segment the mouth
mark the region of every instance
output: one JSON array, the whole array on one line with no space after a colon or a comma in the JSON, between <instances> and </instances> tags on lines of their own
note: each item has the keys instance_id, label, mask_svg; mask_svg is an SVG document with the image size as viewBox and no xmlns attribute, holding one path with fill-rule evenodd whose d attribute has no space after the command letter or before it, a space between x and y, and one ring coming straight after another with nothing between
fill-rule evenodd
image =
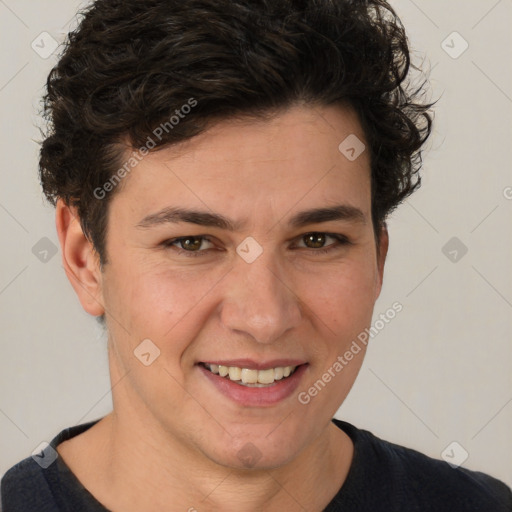
<instances>
[{"instance_id":1,"label":"mouth","mask_svg":"<svg viewBox=\"0 0 512 512\"><path fill-rule=\"evenodd\" d=\"M269 407L274 406L290 398L300 385L309 367L309 363L298 360L285 359L262 363L251 360L241 359L229 361L201 362L197 363L197 367L208 383L222 395L240 406L247 407Z\"/></svg>"},{"instance_id":2,"label":"mouth","mask_svg":"<svg viewBox=\"0 0 512 512\"><path fill-rule=\"evenodd\" d=\"M207 370L214 374L227 379L242 386L259 388L272 386L277 381L285 380L295 373L298 366L280 366L264 369L255 369L206 363L199 363Z\"/></svg>"}]
</instances>

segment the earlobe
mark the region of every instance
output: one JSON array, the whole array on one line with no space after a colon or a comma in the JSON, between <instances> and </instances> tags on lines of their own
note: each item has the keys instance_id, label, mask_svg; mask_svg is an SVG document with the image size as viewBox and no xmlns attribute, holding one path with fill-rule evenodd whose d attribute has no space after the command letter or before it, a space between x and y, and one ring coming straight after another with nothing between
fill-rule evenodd
<instances>
[{"instance_id":1,"label":"earlobe","mask_svg":"<svg viewBox=\"0 0 512 512\"><path fill-rule=\"evenodd\" d=\"M102 279L98 254L94 249L93 244L84 235L76 209L65 204L63 200L59 199L56 206L56 226L62 252L62 263L67 276L77 295L84 310L95 317L105 314L102 292Z\"/></svg>"}]
</instances>

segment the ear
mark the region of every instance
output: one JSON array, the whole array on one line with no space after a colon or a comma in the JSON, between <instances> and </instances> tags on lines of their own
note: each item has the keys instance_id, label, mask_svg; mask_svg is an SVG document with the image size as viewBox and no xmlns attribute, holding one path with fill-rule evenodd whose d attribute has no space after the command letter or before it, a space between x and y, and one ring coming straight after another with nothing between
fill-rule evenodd
<instances>
[{"instance_id":1,"label":"ear","mask_svg":"<svg viewBox=\"0 0 512 512\"><path fill-rule=\"evenodd\" d=\"M385 263L387 255L389 244L389 237L386 223L383 223L380 229L379 236L379 244L377 248L377 281L375 301L379 296L382 288Z\"/></svg>"},{"instance_id":2,"label":"ear","mask_svg":"<svg viewBox=\"0 0 512 512\"><path fill-rule=\"evenodd\" d=\"M63 200L59 199L56 206L56 226L62 252L62 263L67 276L77 295L84 310L94 316L99 316L105 313L102 292L102 277L100 268L99 257L92 244L84 235L76 209L65 204Z\"/></svg>"}]
</instances>

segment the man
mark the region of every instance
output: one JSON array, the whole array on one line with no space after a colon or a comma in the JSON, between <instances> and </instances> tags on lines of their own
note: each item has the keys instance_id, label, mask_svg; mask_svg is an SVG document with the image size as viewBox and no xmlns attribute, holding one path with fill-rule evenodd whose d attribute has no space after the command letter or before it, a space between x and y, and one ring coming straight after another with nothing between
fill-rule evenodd
<instances>
[{"instance_id":1,"label":"man","mask_svg":"<svg viewBox=\"0 0 512 512\"><path fill-rule=\"evenodd\" d=\"M363 361L373 309L381 288L388 241L386 216L419 185L420 151L432 128L429 107L403 85L410 66L407 40L399 20L385 1L184 0L98 0L89 7L48 80L45 107L51 126L41 150L40 171L45 195L56 204L56 221L65 271L84 309L106 323L114 410L103 419L60 432L42 458L56 451L58 458L45 469L28 457L5 475L2 487L3 512L40 510L111 511L396 511L511 511L512 493L503 483L483 474L460 469L384 441L349 424L332 419L353 384Z\"/></svg>"}]
</instances>

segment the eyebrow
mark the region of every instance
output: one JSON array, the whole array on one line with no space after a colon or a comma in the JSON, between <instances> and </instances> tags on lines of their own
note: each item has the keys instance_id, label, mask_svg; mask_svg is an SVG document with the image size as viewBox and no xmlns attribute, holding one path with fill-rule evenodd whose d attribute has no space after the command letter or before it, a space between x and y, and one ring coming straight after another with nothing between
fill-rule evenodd
<instances>
[{"instance_id":1,"label":"eyebrow","mask_svg":"<svg viewBox=\"0 0 512 512\"><path fill-rule=\"evenodd\" d=\"M245 226L246 222L235 222L222 215L208 212L176 207L168 207L145 217L137 224L137 228L149 228L163 224L184 222L209 227L215 227L230 231L240 231ZM303 211L296 213L289 221L290 227L297 228L306 226L312 224L340 220L366 224L366 217L360 209L349 205L340 204L332 207L316 208Z\"/></svg>"}]
</instances>

